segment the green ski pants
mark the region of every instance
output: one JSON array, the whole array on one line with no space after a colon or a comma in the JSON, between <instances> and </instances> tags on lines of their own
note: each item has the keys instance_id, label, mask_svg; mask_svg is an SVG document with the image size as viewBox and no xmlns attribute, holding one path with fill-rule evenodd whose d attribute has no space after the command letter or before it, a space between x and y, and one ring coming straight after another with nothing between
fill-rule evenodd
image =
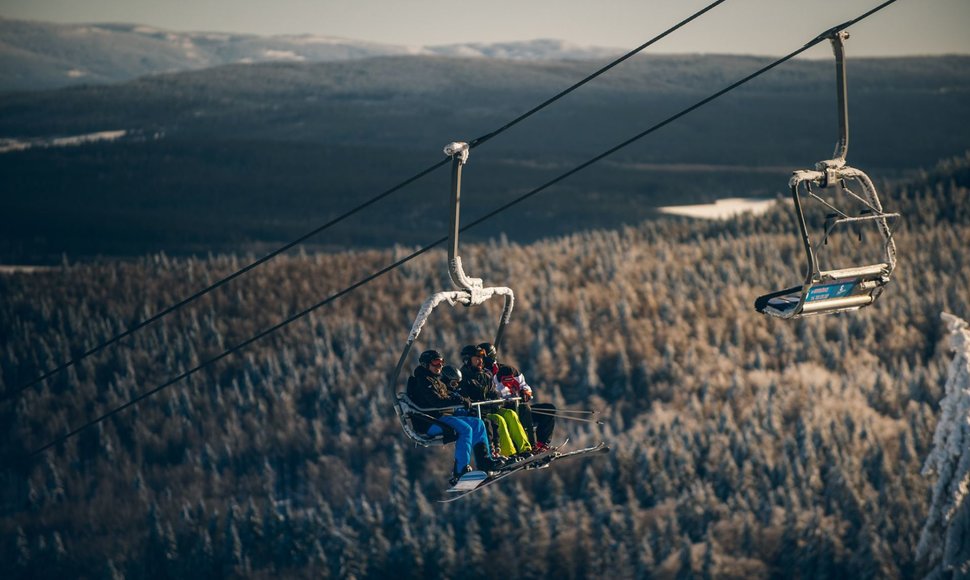
<instances>
[{"instance_id":1,"label":"green ski pants","mask_svg":"<svg viewBox=\"0 0 970 580\"><path fill-rule=\"evenodd\" d=\"M523 451L530 451L532 448L528 438L516 412L512 409L508 409L502 408L487 416L498 425L500 450L503 456L510 456Z\"/></svg>"}]
</instances>

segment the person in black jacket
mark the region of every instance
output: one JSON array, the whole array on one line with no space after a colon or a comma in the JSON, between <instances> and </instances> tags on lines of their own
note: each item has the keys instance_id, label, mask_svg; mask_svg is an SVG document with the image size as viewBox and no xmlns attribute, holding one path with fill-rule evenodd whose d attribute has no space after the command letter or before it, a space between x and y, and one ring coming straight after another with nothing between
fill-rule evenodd
<instances>
[{"instance_id":1,"label":"person in black jacket","mask_svg":"<svg viewBox=\"0 0 970 580\"><path fill-rule=\"evenodd\" d=\"M481 470L488 471L501 468L501 464L490 459L489 443L483 422L480 418L464 415L456 415L453 409L434 411L429 409L455 406L464 404L467 409L472 401L450 392L440 376L445 361L437 350L427 350L420 354L419 364L409 378L407 385L407 395L417 407L428 410L411 418L414 428L431 436L443 433L445 427L453 429L458 437L455 447L455 465L450 482L453 486L463 474L472 471L470 463L473 452L476 466Z\"/></svg>"},{"instance_id":2,"label":"person in black jacket","mask_svg":"<svg viewBox=\"0 0 970 580\"><path fill-rule=\"evenodd\" d=\"M507 407L500 404L500 397L495 387L492 372L484 367L485 352L480 346L467 345L460 350L463 363L461 370L460 394L474 402L495 400L498 404L489 406L486 425L492 424L495 428L494 433L491 437L493 444L497 443L502 456L509 457L517 456L522 457L531 455L532 445L513 406Z\"/></svg>"}]
</instances>

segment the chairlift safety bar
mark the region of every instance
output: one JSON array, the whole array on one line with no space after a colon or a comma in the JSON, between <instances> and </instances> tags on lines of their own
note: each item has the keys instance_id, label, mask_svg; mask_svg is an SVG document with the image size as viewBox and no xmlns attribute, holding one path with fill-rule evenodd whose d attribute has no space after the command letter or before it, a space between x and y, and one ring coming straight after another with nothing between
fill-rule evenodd
<instances>
[{"instance_id":1,"label":"chairlift safety bar","mask_svg":"<svg viewBox=\"0 0 970 580\"><path fill-rule=\"evenodd\" d=\"M498 405L509 402L517 402L521 401L521 397L509 397L511 398L506 398L482 401L476 402L472 402L469 406L476 407L479 419L482 416L481 407L492 405ZM450 411L465 409L464 405L457 405L455 406L451 406L431 408L422 408L414 407L418 410L425 413L431 412Z\"/></svg>"}]
</instances>

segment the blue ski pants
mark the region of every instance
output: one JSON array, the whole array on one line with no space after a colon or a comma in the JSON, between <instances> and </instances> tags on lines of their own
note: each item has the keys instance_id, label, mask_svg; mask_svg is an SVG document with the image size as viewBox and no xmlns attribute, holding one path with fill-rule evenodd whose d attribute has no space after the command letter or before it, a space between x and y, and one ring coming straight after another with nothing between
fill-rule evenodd
<instances>
[{"instance_id":1,"label":"blue ski pants","mask_svg":"<svg viewBox=\"0 0 970 580\"><path fill-rule=\"evenodd\" d=\"M445 415L436 420L443 422L456 431L458 438L455 444L455 454L456 468L460 470L471 463L472 451L475 444L485 444L486 450L490 449L483 421L477 417ZM436 435L444 432L438 424L433 424L427 431L427 435ZM480 470L483 466L477 466Z\"/></svg>"}]
</instances>

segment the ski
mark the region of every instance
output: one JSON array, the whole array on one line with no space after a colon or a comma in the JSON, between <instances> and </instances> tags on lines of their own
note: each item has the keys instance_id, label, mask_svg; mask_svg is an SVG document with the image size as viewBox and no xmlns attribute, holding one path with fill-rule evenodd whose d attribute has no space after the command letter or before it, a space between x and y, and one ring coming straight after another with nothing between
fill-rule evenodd
<instances>
[{"instance_id":1,"label":"ski","mask_svg":"<svg viewBox=\"0 0 970 580\"><path fill-rule=\"evenodd\" d=\"M474 490L478 486L487 479L488 475L485 471L472 471L462 475L460 479L450 488L445 491L449 493L457 493Z\"/></svg>"},{"instance_id":2,"label":"ski","mask_svg":"<svg viewBox=\"0 0 970 580\"><path fill-rule=\"evenodd\" d=\"M611 449L603 442L594 446L563 453L559 452L567 443L568 439L561 444L529 458L508 466L488 477L478 480L474 486L464 490L453 488L446 490L457 495L439 500L439 503L447 503L455 501L505 478L515 473L525 470L547 468L554 462L564 458L573 457L599 452L607 452ZM467 476L473 473L485 473L483 472L470 472Z\"/></svg>"},{"instance_id":3,"label":"ski","mask_svg":"<svg viewBox=\"0 0 970 580\"><path fill-rule=\"evenodd\" d=\"M563 443L558 446L548 448L548 450L541 452L530 457L508 465L500 470L492 472L492 475L481 480L475 485L464 490L459 490L454 487L446 491L456 493L457 495L439 500L440 503L448 503L460 499L482 487L489 485L514 473L527 468L531 465L543 459L547 459L551 454L555 453L568 442L568 437ZM463 477L463 478L474 473L486 473L484 472L471 472Z\"/></svg>"}]
</instances>

